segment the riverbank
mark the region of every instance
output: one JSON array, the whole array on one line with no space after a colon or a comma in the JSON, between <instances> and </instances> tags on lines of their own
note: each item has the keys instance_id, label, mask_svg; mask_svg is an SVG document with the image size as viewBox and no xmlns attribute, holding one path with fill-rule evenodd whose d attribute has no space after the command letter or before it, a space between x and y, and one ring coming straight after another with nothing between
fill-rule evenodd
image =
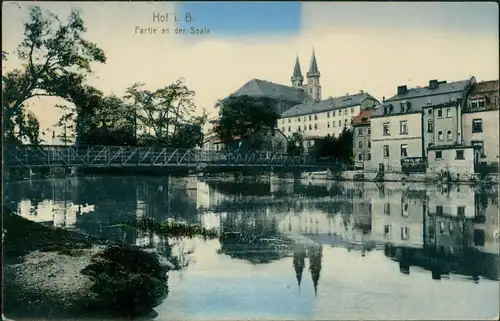
<instances>
[{"instance_id":1,"label":"riverbank","mask_svg":"<svg viewBox=\"0 0 500 321\"><path fill-rule=\"evenodd\" d=\"M127 319L138 317L147 317L154 312L153 308L163 301L168 292L167 273L172 264L161 264L158 254L146 252L134 246L115 244L80 233L67 231L59 228L47 227L20 217L3 207L3 262L4 273L3 312L5 317L16 320L48 318L65 319Z\"/></svg>"}]
</instances>

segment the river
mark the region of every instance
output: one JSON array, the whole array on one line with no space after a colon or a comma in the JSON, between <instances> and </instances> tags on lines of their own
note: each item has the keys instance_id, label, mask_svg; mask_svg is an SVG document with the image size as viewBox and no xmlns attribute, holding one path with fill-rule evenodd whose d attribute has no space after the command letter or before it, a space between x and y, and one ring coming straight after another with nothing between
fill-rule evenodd
<instances>
[{"instance_id":1,"label":"river","mask_svg":"<svg viewBox=\"0 0 500 321\"><path fill-rule=\"evenodd\" d=\"M435 319L493 319L499 315L499 283L498 190L481 190L468 186L432 186L420 184L307 181L296 183L274 179L269 182L238 182L195 178L141 177L93 177L24 181L5 185L5 204L25 218L45 224L74 229L113 240L146 247L154 247L178 262L182 269L169 272L169 296L156 310L158 314L156 320L199 319ZM117 225L127 219L142 216L163 220L170 219L230 230L239 235L246 235L250 241L236 241L229 236L215 240L189 239L166 239ZM291 250L277 250L276 239L294 240Z\"/></svg>"}]
</instances>

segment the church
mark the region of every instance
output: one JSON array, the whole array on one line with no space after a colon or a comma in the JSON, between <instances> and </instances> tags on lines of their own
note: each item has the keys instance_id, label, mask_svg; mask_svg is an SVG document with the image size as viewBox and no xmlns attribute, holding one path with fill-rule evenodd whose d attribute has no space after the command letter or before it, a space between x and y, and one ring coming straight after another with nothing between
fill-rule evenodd
<instances>
[{"instance_id":1,"label":"church","mask_svg":"<svg viewBox=\"0 0 500 321\"><path fill-rule=\"evenodd\" d=\"M288 138L294 133L299 133L306 139L316 139L331 135L337 138L344 128L350 128L352 120L362 110L378 106L379 102L371 95L361 90L357 93L336 97L332 97L322 100L322 89L320 81L321 74L319 70L315 52L313 48L308 71L306 75L307 80L305 84L298 56L296 59L291 78L291 87L263 80L253 79L236 91L232 95L246 95L254 97L266 97L275 102L275 107L280 115L277 126Z\"/></svg>"}]
</instances>

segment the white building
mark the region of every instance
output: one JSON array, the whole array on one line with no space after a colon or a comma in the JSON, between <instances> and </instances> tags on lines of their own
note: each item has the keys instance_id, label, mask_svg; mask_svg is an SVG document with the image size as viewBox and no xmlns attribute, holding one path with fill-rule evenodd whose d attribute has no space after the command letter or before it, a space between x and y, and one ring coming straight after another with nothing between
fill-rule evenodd
<instances>
[{"instance_id":1,"label":"white building","mask_svg":"<svg viewBox=\"0 0 500 321\"><path fill-rule=\"evenodd\" d=\"M382 106L371 115L371 161L370 169L375 170L383 168L388 171L401 171L401 160L408 158L424 158L427 147L424 147L424 131L422 109L427 106L437 106L466 95L471 85L475 81L474 76L470 79L448 83L444 81L431 80L428 87L408 89L406 85L398 86L397 94L389 99L384 101Z\"/></svg>"},{"instance_id":2,"label":"white building","mask_svg":"<svg viewBox=\"0 0 500 321\"><path fill-rule=\"evenodd\" d=\"M337 138L345 128L350 129L352 120L363 110L377 105L378 101L367 93L360 91L360 93L352 95L347 94L344 96L326 99L326 100L309 103L300 104L282 113L277 125L288 138L295 133L299 133L305 138L321 138L330 135Z\"/></svg>"}]
</instances>

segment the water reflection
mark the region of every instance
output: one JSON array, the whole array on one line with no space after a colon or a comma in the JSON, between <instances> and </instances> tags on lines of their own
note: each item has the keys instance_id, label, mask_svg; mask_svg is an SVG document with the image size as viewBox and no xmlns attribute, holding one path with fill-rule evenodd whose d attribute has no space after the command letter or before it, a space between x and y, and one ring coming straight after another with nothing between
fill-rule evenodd
<instances>
[{"instance_id":1,"label":"water reflection","mask_svg":"<svg viewBox=\"0 0 500 321\"><path fill-rule=\"evenodd\" d=\"M173 259L178 267L186 267L183 278L190 273L206 274L213 270L218 275L235 273L240 281L248 275L256 275L244 288L248 291L259 284L278 282L258 273L277 270L287 288L294 286L300 296L310 295L320 301L322 295L333 297L332 291L344 278L353 284L362 280L361 288L347 291L361 295L365 291L376 293L378 279L393 282L400 276L408 280L425 278L436 284L444 281L463 280L477 287L489 280L499 281L498 189L484 190L468 186L431 186L422 184L333 182L321 182L304 184L275 180L266 183L244 182L203 181L196 178L113 178L80 178L12 183L5 188L6 200L19 214L36 221L79 230L116 241L154 248ZM207 228L219 228L221 234L218 241L174 240L124 227L118 224L130 218L142 216L162 221L172 219L199 224ZM282 314L285 318L309 317L296 311ZM165 304L176 301L174 285ZM201 284L210 284L208 278L190 278ZM174 315L181 318L194 315L183 310ZM285 296L283 290L276 289L275 297ZM428 290L412 284L419 294ZM235 293L233 288L226 287L227 294ZM364 279L373 272L375 279ZM345 317L354 318L353 310ZM409 294L392 290L400 296ZM185 286L178 283L178 292ZM388 263L396 269L385 268ZM294 281L288 284L288 275ZM388 315L378 314L383 319ZM362 289L372 287L370 291Z\"/></svg>"}]
</instances>

